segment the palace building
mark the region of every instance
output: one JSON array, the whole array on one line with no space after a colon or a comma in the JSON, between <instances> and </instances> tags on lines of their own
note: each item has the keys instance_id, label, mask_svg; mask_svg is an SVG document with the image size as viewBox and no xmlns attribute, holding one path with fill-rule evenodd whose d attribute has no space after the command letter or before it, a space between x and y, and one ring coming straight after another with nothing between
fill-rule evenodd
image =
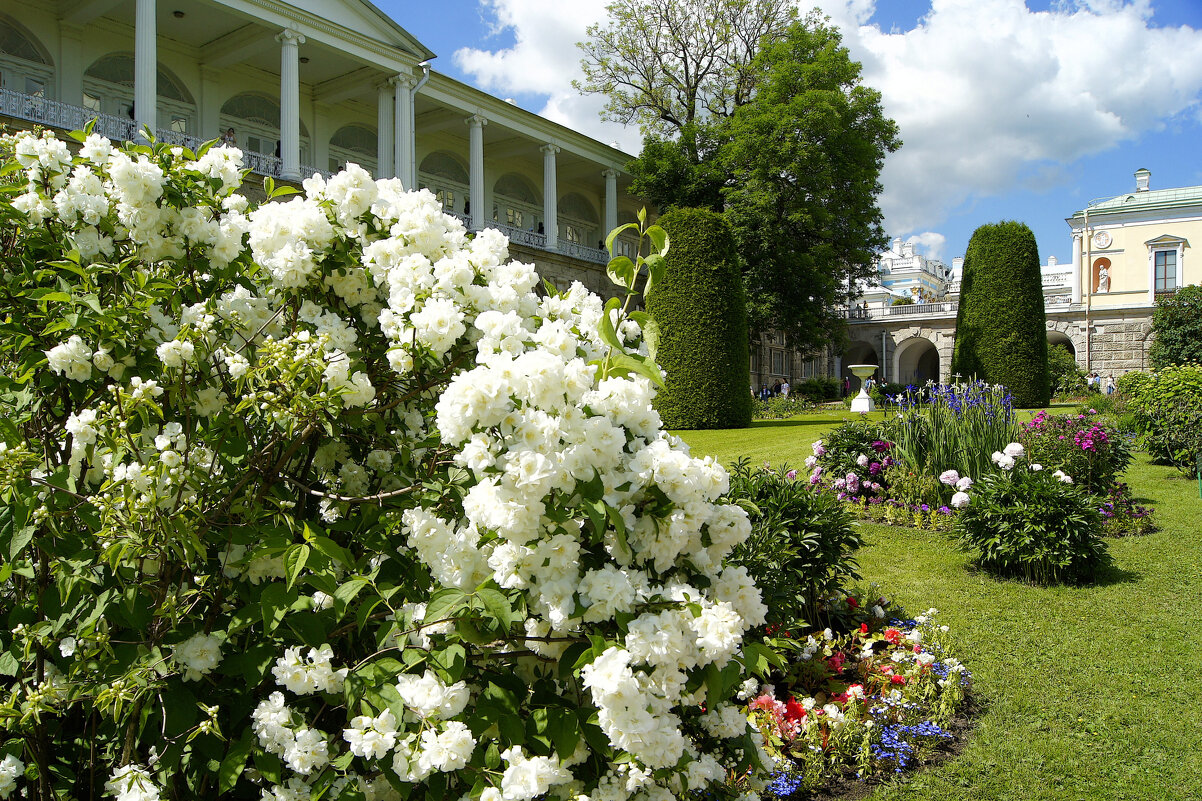
<instances>
[{"instance_id":1,"label":"palace building","mask_svg":"<svg viewBox=\"0 0 1202 801\"><path fill-rule=\"evenodd\" d=\"M377 176L396 176L408 187L427 187L472 228L497 227L510 237L514 258L535 262L542 276L562 285L577 278L594 291L613 294L603 267L610 257L600 248L608 230L633 220L641 203L627 194L630 155L432 70L427 62L436 55L366 0L61 0L41 3L0 2L0 123L72 130L95 118L97 131L113 139L132 139L149 127L157 139L190 146L223 137L240 147L258 182L264 176L294 181L316 173L329 174L353 160Z\"/></svg>"}]
</instances>

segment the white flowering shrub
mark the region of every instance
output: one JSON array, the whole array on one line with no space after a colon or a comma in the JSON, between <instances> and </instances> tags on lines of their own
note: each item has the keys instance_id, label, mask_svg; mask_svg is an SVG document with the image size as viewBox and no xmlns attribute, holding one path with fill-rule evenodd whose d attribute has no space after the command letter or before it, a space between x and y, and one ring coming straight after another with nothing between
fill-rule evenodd
<instances>
[{"instance_id":1,"label":"white flowering shrub","mask_svg":"<svg viewBox=\"0 0 1202 801\"><path fill-rule=\"evenodd\" d=\"M539 295L533 266L509 261L506 240L494 230L471 236L426 192L410 193L353 165L327 182L315 176L295 198L268 185L272 201L256 207L234 192L243 178L239 150L124 146L81 133L78 154L54 138L22 134L0 142L10 186L0 200L0 406L0 601L8 623L0 635L0 797L340 799L668 799L702 792L718 797L763 759L762 742L731 703L744 679L742 637L767 611L746 572L723 564L750 531L744 511L716 501L729 489L726 471L665 434L650 402L658 375L640 329L641 316L582 289ZM649 287L668 243L656 227L639 230L657 252L644 260L614 259L609 273L631 292Z\"/></svg>"}]
</instances>

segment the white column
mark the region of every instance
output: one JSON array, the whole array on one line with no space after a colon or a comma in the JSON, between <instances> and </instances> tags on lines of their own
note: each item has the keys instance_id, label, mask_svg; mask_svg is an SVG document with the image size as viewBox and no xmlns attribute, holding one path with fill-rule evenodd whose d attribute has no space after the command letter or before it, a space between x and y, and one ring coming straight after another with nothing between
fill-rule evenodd
<instances>
[{"instance_id":1,"label":"white column","mask_svg":"<svg viewBox=\"0 0 1202 801\"><path fill-rule=\"evenodd\" d=\"M1148 257L1148 282L1147 299L1149 305L1154 305L1155 301L1155 251L1149 248Z\"/></svg>"},{"instance_id":2,"label":"white column","mask_svg":"<svg viewBox=\"0 0 1202 801\"><path fill-rule=\"evenodd\" d=\"M394 120L393 101L393 84L391 79L379 84L377 99L377 135L378 139L376 179L394 176L393 165L393 154L395 147L393 127Z\"/></svg>"},{"instance_id":3,"label":"white column","mask_svg":"<svg viewBox=\"0 0 1202 801\"><path fill-rule=\"evenodd\" d=\"M135 16L135 61L134 114L139 131L144 127L149 127L153 133L157 128L157 63L156 0L137 0Z\"/></svg>"},{"instance_id":4,"label":"white column","mask_svg":"<svg viewBox=\"0 0 1202 801\"><path fill-rule=\"evenodd\" d=\"M613 169L606 169L602 174L605 180L604 217L604 228L601 235L603 240L618 226L617 217L617 182L618 172Z\"/></svg>"},{"instance_id":5,"label":"white column","mask_svg":"<svg viewBox=\"0 0 1202 801\"><path fill-rule=\"evenodd\" d=\"M559 147L553 144L546 144L541 149L544 155L543 204L544 230L546 237L545 248L553 251L558 249L558 200L556 154L560 151Z\"/></svg>"},{"instance_id":6,"label":"white column","mask_svg":"<svg viewBox=\"0 0 1202 801\"><path fill-rule=\"evenodd\" d=\"M485 208L484 152L483 147L483 126L487 124L487 119L477 113L465 121L470 127L469 144L470 157L469 162L469 193L471 224L472 230L482 230L487 224L489 218Z\"/></svg>"},{"instance_id":7,"label":"white column","mask_svg":"<svg viewBox=\"0 0 1202 801\"><path fill-rule=\"evenodd\" d=\"M329 144L338 124L333 106L326 104L314 103L311 126L311 150L312 166L322 170L328 170L330 158ZM309 178L311 174L303 177Z\"/></svg>"},{"instance_id":8,"label":"white column","mask_svg":"<svg viewBox=\"0 0 1202 801\"><path fill-rule=\"evenodd\" d=\"M286 29L275 38L281 43L281 77L280 104L281 110L280 133L281 178L300 180L300 140L299 45L305 42L305 37L293 29Z\"/></svg>"},{"instance_id":9,"label":"white column","mask_svg":"<svg viewBox=\"0 0 1202 801\"><path fill-rule=\"evenodd\" d=\"M203 141L218 138L225 133L220 126L220 71L201 65L200 71L199 126L196 133Z\"/></svg>"},{"instance_id":10,"label":"white column","mask_svg":"<svg viewBox=\"0 0 1202 801\"><path fill-rule=\"evenodd\" d=\"M411 168L414 150L414 132L413 106L411 93L415 80L411 75L402 73L395 77L395 97L394 101L395 115L395 128L394 171L405 189L410 191L416 188L415 176Z\"/></svg>"},{"instance_id":11,"label":"white column","mask_svg":"<svg viewBox=\"0 0 1202 801\"><path fill-rule=\"evenodd\" d=\"M1082 261L1081 242L1081 234L1074 234L1072 241L1072 263L1074 267L1070 284L1071 288L1072 304L1081 304L1081 266Z\"/></svg>"},{"instance_id":12,"label":"white column","mask_svg":"<svg viewBox=\"0 0 1202 801\"><path fill-rule=\"evenodd\" d=\"M82 32L79 28L63 23L60 27L60 51L58 71L59 86L58 91L58 100L77 106L82 106L82 80L84 68L82 61Z\"/></svg>"}]
</instances>

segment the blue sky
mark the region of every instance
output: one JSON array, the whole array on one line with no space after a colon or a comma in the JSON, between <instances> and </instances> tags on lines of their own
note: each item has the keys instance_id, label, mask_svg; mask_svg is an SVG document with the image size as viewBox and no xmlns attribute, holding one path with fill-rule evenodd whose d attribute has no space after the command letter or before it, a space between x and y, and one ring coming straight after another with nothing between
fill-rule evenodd
<instances>
[{"instance_id":1,"label":"blue sky","mask_svg":"<svg viewBox=\"0 0 1202 801\"><path fill-rule=\"evenodd\" d=\"M882 92L884 108L899 124L904 145L886 164L881 201L890 235L916 240L920 249L949 261L962 253L975 226L1003 219L1023 220L1034 230L1043 256L1069 261L1071 244L1064 219L1091 200L1131 191L1137 167L1151 169L1153 189L1202 184L1202 0L823 0L815 1L843 31L845 44L864 65L865 82ZM635 153L641 140L637 132L599 121L600 99L580 97L569 85L580 57L572 44L584 37L587 24L603 17L605 0L446 0L436 3L376 0L377 4L436 54L435 69Z\"/></svg>"}]
</instances>

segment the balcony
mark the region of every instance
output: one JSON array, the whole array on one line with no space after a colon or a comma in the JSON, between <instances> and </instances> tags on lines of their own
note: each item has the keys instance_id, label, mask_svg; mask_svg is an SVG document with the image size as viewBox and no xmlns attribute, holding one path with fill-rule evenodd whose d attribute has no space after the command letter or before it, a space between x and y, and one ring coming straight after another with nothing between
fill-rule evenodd
<instances>
[{"instance_id":1,"label":"balcony","mask_svg":"<svg viewBox=\"0 0 1202 801\"><path fill-rule=\"evenodd\" d=\"M852 307L845 312L848 320L872 320L954 316L957 312L958 303L953 301L944 301L931 303L895 305L864 308Z\"/></svg>"},{"instance_id":2,"label":"balcony","mask_svg":"<svg viewBox=\"0 0 1202 801\"><path fill-rule=\"evenodd\" d=\"M29 95L9 89L0 88L0 115L66 131L82 130L89 121L95 120L93 131L112 140L131 141L138 137L137 123L131 119L100 113L88 108L42 97ZM274 156L243 150L243 162L254 173L275 178L281 178L282 160ZM156 140L196 150L206 140L174 131L160 129L155 132ZM304 178L317 173L327 178L331 176L330 172L302 164L299 172Z\"/></svg>"}]
</instances>

